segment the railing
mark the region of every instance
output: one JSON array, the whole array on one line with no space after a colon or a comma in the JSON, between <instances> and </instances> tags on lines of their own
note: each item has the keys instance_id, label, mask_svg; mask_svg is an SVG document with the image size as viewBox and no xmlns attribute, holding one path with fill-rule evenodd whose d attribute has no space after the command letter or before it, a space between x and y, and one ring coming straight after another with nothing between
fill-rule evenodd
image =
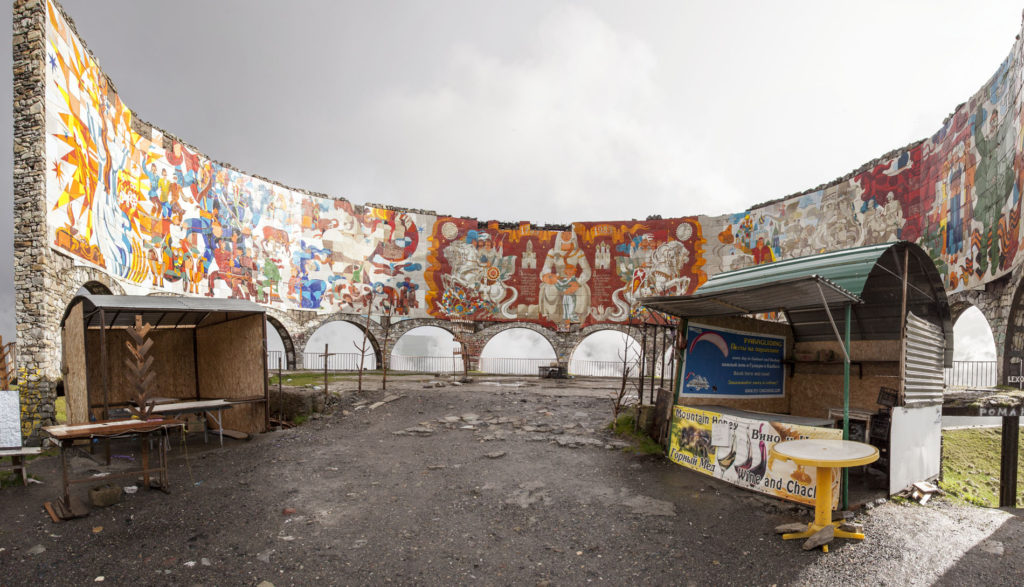
<instances>
[{"instance_id":1,"label":"railing","mask_svg":"<svg viewBox=\"0 0 1024 587\"><path fill-rule=\"evenodd\" d=\"M285 360L283 351L267 351L267 361L268 369L273 370L277 370L280 362L281 368L285 369L289 368Z\"/></svg>"},{"instance_id":2,"label":"railing","mask_svg":"<svg viewBox=\"0 0 1024 587\"><path fill-rule=\"evenodd\" d=\"M623 361L615 361L576 360L570 360L569 367L569 374L577 376L614 377L621 377L623 370ZM629 376L633 377L637 375L638 365L634 362L627 364Z\"/></svg>"},{"instance_id":3,"label":"railing","mask_svg":"<svg viewBox=\"0 0 1024 587\"><path fill-rule=\"evenodd\" d=\"M463 362L461 356L410 356L392 355L390 362L390 371L398 371L432 373L450 373L461 372L463 369Z\"/></svg>"},{"instance_id":4,"label":"railing","mask_svg":"<svg viewBox=\"0 0 1024 587\"><path fill-rule=\"evenodd\" d=\"M360 353L329 353L326 366L328 371L358 371L360 367ZM324 370L324 353L304 353L303 358L303 368L309 370ZM375 357L371 355L367 355L363 364L364 370L371 370L376 368L376 362Z\"/></svg>"},{"instance_id":5,"label":"railing","mask_svg":"<svg viewBox=\"0 0 1024 587\"><path fill-rule=\"evenodd\" d=\"M996 361L953 361L952 368L945 368L944 381L946 388L977 388L992 387L998 384L998 371Z\"/></svg>"},{"instance_id":6,"label":"railing","mask_svg":"<svg viewBox=\"0 0 1024 587\"><path fill-rule=\"evenodd\" d=\"M389 370L394 371L430 373L456 373L464 370L461 356L413 356L391 355ZM537 375L540 367L550 366L552 359L503 358L480 357L479 362L479 371L491 374L524 375ZM599 377L622 377L623 361L572 360L569 364L569 373L576 376ZM330 353L327 359L327 371L359 371L359 353ZM303 353L301 369L321 371L324 369L324 353ZM267 356L268 366L272 371L277 369L279 360L284 361L283 351L268 351ZM375 357L367 355L363 369L372 370L377 368ZM630 377L636 377L638 366L635 362L628 365ZM660 362L656 367L656 372L660 376L661 367Z\"/></svg>"},{"instance_id":7,"label":"railing","mask_svg":"<svg viewBox=\"0 0 1024 587\"><path fill-rule=\"evenodd\" d=\"M502 358L481 357L479 363L479 370L485 373L496 374L537 375L540 367L548 367L555 359Z\"/></svg>"}]
</instances>

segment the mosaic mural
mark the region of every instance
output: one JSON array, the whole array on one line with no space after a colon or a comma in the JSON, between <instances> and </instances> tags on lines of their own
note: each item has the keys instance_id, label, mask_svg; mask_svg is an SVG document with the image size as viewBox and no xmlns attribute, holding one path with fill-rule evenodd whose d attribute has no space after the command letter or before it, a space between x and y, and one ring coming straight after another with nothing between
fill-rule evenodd
<instances>
[{"instance_id":1,"label":"mosaic mural","mask_svg":"<svg viewBox=\"0 0 1024 587\"><path fill-rule=\"evenodd\" d=\"M526 320L561 330L626 319L641 296L691 293L712 274L785 258L900 239L916 242L929 252L950 291L977 286L1010 271L1019 260L1021 189L1024 184L1024 141L1021 102L1021 42L980 91L959 107L934 135L823 189L764 204L738 214L630 221L572 223L562 230L480 223L474 220L370 207L290 189L226 167L155 131L135 132L132 112L123 104L61 13L48 1L46 84L47 227L50 246L78 262L104 270L133 294L160 292L254 300L275 308L488 321Z\"/></svg>"}]
</instances>

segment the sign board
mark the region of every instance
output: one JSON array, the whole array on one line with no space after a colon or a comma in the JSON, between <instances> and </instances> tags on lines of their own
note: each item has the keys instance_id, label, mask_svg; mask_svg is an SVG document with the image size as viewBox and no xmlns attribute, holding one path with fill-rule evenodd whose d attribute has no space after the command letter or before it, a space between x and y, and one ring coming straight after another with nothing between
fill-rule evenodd
<instances>
[{"instance_id":1,"label":"sign board","mask_svg":"<svg viewBox=\"0 0 1024 587\"><path fill-rule=\"evenodd\" d=\"M1024 410L1019 406L1004 406L982 407L978 408L978 415L984 417L1020 417L1024 416Z\"/></svg>"},{"instance_id":2,"label":"sign board","mask_svg":"<svg viewBox=\"0 0 1024 587\"><path fill-rule=\"evenodd\" d=\"M683 382L679 395L687 397L742 398L759 398L782 397L784 393L784 374L783 361L786 337L743 332L690 323L687 329L687 345L683 369Z\"/></svg>"},{"instance_id":3,"label":"sign board","mask_svg":"<svg viewBox=\"0 0 1024 587\"><path fill-rule=\"evenodd\" d=\"M17 390L2 390L0 393L0 448L5 448L20 447L22 444L21 433L20 412L19 395Z\"/></svg>"},{"instance_id":4,"label":"sign board","mask_svg":"<svg viewBox=\"0 0 1024 587\"><path fill-rule=\"evenodd\" d=\"M670 433L670 459L680 465L739 486L785 499L811 505L815 503L816 483L816 471L814 467L797 466L794 462L770 457L770 448L778 442L803 438L841 439L843 430L744 418L677 405L673 409L673 417ZM729 431L729 443L725 446L715 446L713 435L724 425ZM832 478L833 490L833 508L838 503L839 469L834 469Z\"/></svg>"}]
</instances>

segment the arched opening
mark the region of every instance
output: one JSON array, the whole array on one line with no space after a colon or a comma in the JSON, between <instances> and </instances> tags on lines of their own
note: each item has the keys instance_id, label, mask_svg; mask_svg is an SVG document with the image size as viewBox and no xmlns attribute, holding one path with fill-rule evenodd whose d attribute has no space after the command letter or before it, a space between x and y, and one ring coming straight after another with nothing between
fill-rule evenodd
<instances>
[{"instance_id":1,"label":"arched opening","mask_svg":"<svg viewBox=\"0 0 1024 587\"><path fill-rule=\"evenodd\" d=\"M271 371L281 369L290 369L291 367L289 363L283 341L275 328L269 327L266 331L267 355L268 367Z\"/></svg>"},{"instance_id":2,"label":"arched opening","mask_svg":"<svg viewBox=\"0 0 1024 587\"><path fill-rule=\"evenodd\" d=\"M556 352L546 338L538 332L525 328L511 328L498 333L490 339L481 351L479 368L482 372L496 374L536 375L539 367L546 367L557 358Z\"/></svg>"},{"instance_id":3,"label":"arched opening","mask_svg":"<svg viewBox=\"0 0 1024 587\"><path fill-rule=\"evenodd\" d=\"M287 330L282 323L275 318L267 315L267 349L268 367L273 370L278 369L279 365L285 369L296 369L296 360L294 344Z\"/></svg>"},{"instance_id":4,"label":"arched opening","mask_svg":"<svg viewBox=\"0 0 1024 587\"><path fill-rule=\"evenodd\" d=\"M959 390L991 387L998 384L998 368L996 347L990 326L983 313L976 306L971 306L962 312L954 323L954 350L952 367L945 369L944 383L947 390ZM971 426L997 426L1001 424L1001 418L968 417L962 416L943 416L941 425L945 428L955 428ZM994 445L993 450L998 451L998 447Z\"/></svg>"},{"instance_id":5,"label":"arched opening","mask_svg":"<svg viewBox=\"0 0 1024 587\"><path fill-rule=\"evenodd\" d=\"M462 345L456 342L452 333L442 328L431 326L421 326L409 330L396 341L390 357L389 370L397 371L449 373L462 371L463 367L461 355Z\"/></svg>"},{"instance_id":6,"label":"arched opening","mask_svg":"<svg viewBox=\"0 0 1024 587\"><path fill-rule=\"evenodd\" d=\"M107 285L97 281L88 281L79 288L75 295L114 295Z\"/></svg>"},{"instance_id":7,"label":"arched opening","mask_svg":"<svg viewBox=\"0 0 1024 587\"><path fill-rule=\"evenodd\" d=\"M363 369L377 369L377 343L368 332L364 338L364 330L351 323L343 321L332 321L323 324L316 330L307 342L303 355L303 369L323 370L326 351L327 369L333 371L358 371L361 364Z\"/></svg>"},{"instance_id":8,"label":"arched opening","mask_svg":"<svg viewBox=\"0 0 1024 587\"><path fill-rule=\"evenodd\" d=\"M622 375L625 367L631 376L636 375L639 367L641 346L638 341L628 334L615 330L602 330L593 333L584 338L573 351L569 365L569 372L574 375L589 376L617 377Z\"/></svg>"},{"instance_id":9,"label":"arched opening","mask_svg":"<svg viewBox=\"0 0 1024 587\"><path fill-rule=\"evenodd\" d=\"M954 344L953 365L946 370L945 382L947 389L990 387L997 384L996 346L989 323L980 310L972 305L959 316L954 324Z\"/></svg>"}]
</instances>

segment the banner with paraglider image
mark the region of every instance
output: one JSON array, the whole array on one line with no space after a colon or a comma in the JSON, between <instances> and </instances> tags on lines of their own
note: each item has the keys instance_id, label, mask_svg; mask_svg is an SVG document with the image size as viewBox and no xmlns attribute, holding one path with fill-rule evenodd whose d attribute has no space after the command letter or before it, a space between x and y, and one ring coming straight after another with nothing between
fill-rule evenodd
<instances>
[{"instance_id":1,"label":"banner with paraglider image","mask_svg":"<svg viewBox=\"0 0 1024 587\"><path fill-rule=\"evenodd\" d=\"M816 490L816 471L814 467L799 466L792 462L771 456L771 448L778 442L805 438L826 439L842 439L842 430L746 418L677 405L673 409L669 456L672 461L685 467L742 487L788 500L810 505L814 505ZM840 477L834 469L832 479L833 508L838 502Z\"/></svg>"},{"instance_id":2,"label":"banner with paraglider image","mask_svg":"<svg viewBox=\"0 0 1024 587\"><path fill-rule=\"evenodd\" d=\"M680 391L681 396L693 397L736 398L759 398L782 397L784 393L784 375L783 362L786 337L737 331L690 323L687 328L687 344L683 368L684 376Z\"/></svg>"}]
</instances>

